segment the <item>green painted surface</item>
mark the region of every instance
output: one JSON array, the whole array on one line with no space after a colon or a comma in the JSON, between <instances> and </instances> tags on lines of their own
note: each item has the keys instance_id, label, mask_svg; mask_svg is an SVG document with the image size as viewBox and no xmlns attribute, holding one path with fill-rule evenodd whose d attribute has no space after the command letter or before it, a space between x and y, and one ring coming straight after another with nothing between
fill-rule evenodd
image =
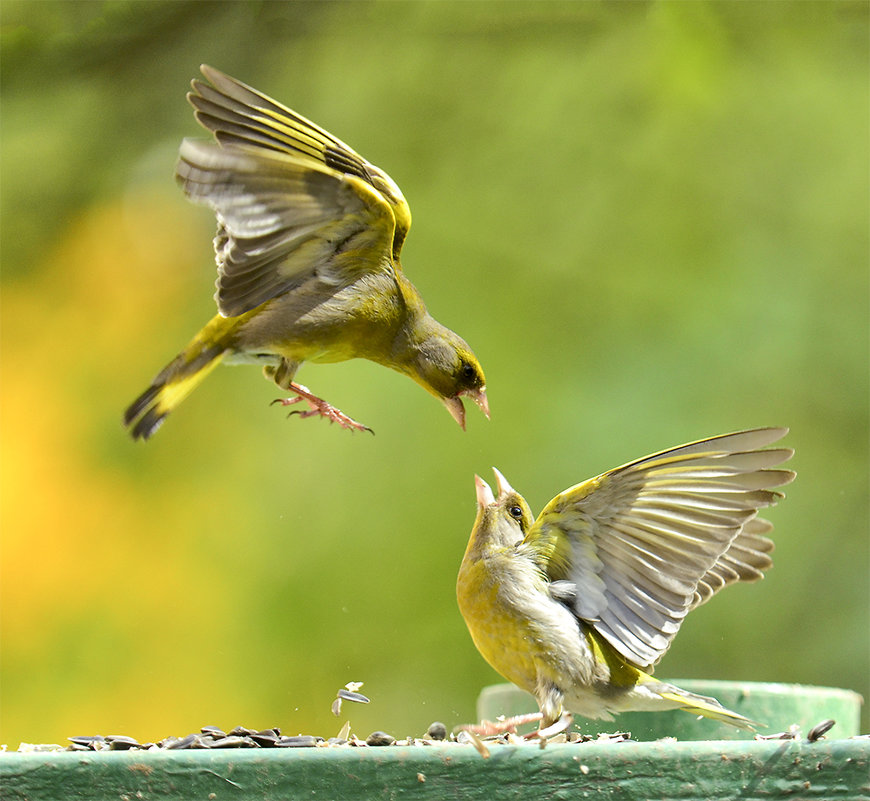
<instances>
[{"instance_id":1,"label":"green painted surface","mask_svg":"<svg viewBox=\"0 0 870 801\"><path fill-rule=\"evenodd\" d=\"M193 752L7 753L0 756L3 799L17 800L80 799L285 799L459 799L466 800L501 798L581 799L589 797L619 799L669 798L677 801L731 799L865 799L870 797L868 778L869 739L809 742L804 741L601 743L551 745L542 750L536 745L490 747L491 756L486 760L472 747L453 744L429 747L337 748L201 751Z\"/></svg>"}]
</instances>

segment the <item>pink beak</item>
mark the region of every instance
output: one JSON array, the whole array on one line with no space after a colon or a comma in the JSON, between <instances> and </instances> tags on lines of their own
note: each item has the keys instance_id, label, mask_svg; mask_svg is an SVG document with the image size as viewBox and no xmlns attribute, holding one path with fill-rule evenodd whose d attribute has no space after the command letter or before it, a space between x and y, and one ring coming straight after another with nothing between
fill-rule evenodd
<instances>
[{"instance_id":1,"label":"pink beak","mask_svg":"<svg viewBox=\"0 0 870 801\"><path fill-rule=\"evenodd\" d=\"M466 428L466 413L461 398L463 395L468 397L474 401L489 420L490 415L488 401L486 394L485 387L478 390L470 390L464 391L453 397L443 399L443 402L448 411L464 431Z\"/></svg>"},{"instance_id":2,"label":"pink beak","mask_svg":"<svg viewBox=\"0 0 870 801\"><path fill-rule=\"evenodd\" d=\"M497 469L493 467L493 471L496 477L497 486L499 497L501 497L507 494L515 492L502 474Z\"/></svg>"},{"instance_id":3,"label":"pink beak","mask_svg":"<svg viewBox=\"0 0 870 801\"><path fill-rule=\"evenodd\" d=\"M475 476L475 480L476 494L478 506L482 509L496 502L491 488L483 479L476 475Z\"/></svg>"}]
</instances>

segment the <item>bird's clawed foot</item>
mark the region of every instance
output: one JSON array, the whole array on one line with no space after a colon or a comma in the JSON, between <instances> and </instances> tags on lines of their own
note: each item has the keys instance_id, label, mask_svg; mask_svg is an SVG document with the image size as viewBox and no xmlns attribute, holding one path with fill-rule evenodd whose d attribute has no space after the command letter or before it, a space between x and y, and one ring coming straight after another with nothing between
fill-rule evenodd
<instances>
[{"instance_id":1,"label":"bird's clawed foot","mask_svg":"<svg viewBox=\"0 0 870 801\"><path fill-rule=\"evenodd\" d=\"M518 726L538 721L542 719L542 714L539 712L515 716L507 718L501 717L495 721L484 720L477 724L468 724L460 726L459 729L469 731L483 737L487 737L505 733L516 734ZM536 736L537 732L532 733Z\"/></svg>"},{"instance_id":2,"label":"bird's clawed foot","mask_svg":"<svg viewBox=\"0 0 870 801\"><path fill-rule=\"evenodd\" d=\"M524 736L525 740L538 739L545 741L549 738L566 731L571 725L573 721L573 715L564 711L561 716L554 722L548 726L534 731Z\"/></svg>"},{"instance_id":3,"label":"bird's clawed foot","mask_svg":"<svg viewBox=\"0 0 870 801\"><path fill-rule=\"evenodd\" d=\"M456 729L465 731L475 737L491 737L499 735L516 735L517 727L538 721L543 721L542 712L514 716L507 718L501 717L495 721L483 720L480 724L460 726ZM537 729L522 736L522 740L539 742L541 748L545 747L549 739L566 731L571 725L573 721L573 715L569 713L564 713L550 725Z\"/></svg>"},{"instance_id":4,"label":"bird's clawed foot","mask_svg":"<svg viewBox=\"0 0 870 801\"><path fill-rule=\"evenodd\" d=\"M367 431L374 434L372 429L354 420L324 400L312 394L307 388L292 381L287 388L296 394L292 397L276 399L272 403L279 403L284 406L289 406L303 401L309 405L309 410L292 410L289 415L298 415L303 418L318 416L326 418L332 423L337 423L343 428L355 431Z\"/></svg>"}]
</instances>

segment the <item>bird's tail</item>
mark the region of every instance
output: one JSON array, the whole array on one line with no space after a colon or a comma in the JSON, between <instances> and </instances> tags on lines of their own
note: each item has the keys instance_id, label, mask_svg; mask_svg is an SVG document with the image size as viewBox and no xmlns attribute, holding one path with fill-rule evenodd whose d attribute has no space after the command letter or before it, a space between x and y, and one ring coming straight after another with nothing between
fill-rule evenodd
<instances>
[{"instance_id":1,"label":"bird's tail","mask_svg":"<svg viewBox=\"0 0 870 801\"><path fill-rule=\"evenodd\" d=\"M658 693L663 699L673 702L681 709L697 715L719 721L742 729L751 731L762 725L724 707L714 698L700 695L681 689L673 685L661 683Z\"/></svg>"},{"instance_id":2,"label":"bird's tail","mask_svg":"<svg viewBox=\"0 0 870 801\"><path fill-rule=\"evenodd\" d=\"M124 412L124 425L128 427L134 439L148 439L153 435L168 414L180 404L221 361L228 348L239 318L227 318L217 315L198 333L182 352L165 367L154 379L151 384Z\"/></svg>"}]
</instances>

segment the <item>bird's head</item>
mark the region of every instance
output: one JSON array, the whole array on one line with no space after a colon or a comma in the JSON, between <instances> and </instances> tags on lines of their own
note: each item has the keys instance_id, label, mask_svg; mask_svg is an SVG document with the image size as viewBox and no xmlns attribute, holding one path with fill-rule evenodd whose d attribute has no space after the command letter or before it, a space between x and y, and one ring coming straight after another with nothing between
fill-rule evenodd
<instances>
[{"instance_id":1,"label":"bird's head","mask_svg":"<svg viewBox=\"0 0 870 801\"><path fill-rule=\"evenodd\" d=\"M487 544L499 547L510 547L522 540L534 519L526 500L514 490L499 471L493 467L498 494L496 497L488 484L480 476L475 476L475 481L478 509L474 530L487 541Z\"/></svg>"},{"instance_id":2,"label":"bird's head","mask_svg":"<svg viewBox=\"0 0 870 801\"><path fill-rule=\"evenodd\" d=\"M489 409L483 370L475 355L461 337L440 325L430 335L419 344L411 369L411 376L431 393L440 399L461 428L465 430L465 410L462 400L464 396L475 402L488 419Z\"/></svg>"}]
</instances>

